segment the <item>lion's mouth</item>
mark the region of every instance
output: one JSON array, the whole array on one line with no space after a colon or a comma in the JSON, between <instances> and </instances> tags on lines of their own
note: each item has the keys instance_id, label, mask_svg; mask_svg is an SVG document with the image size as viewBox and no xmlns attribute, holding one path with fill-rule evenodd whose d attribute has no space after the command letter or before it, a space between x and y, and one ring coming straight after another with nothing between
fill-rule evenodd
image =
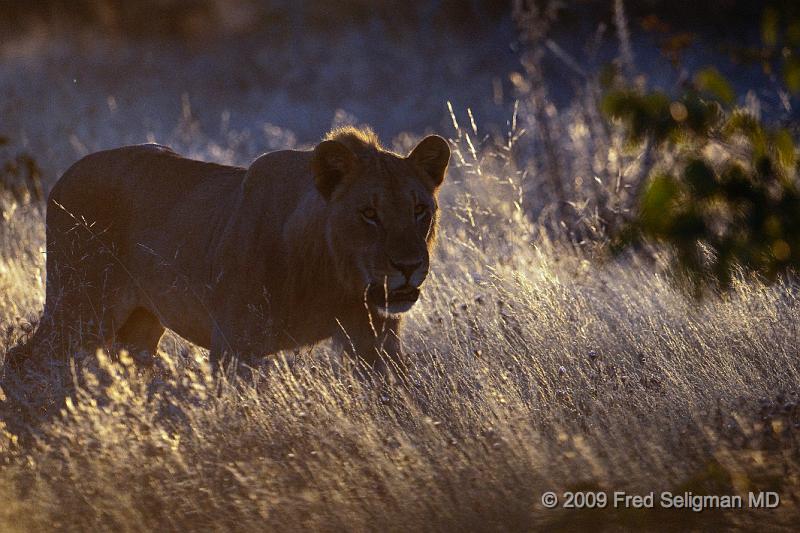
<instances>
[{"instance_id":1,"label":"lion's mouth","mask_svg":"<svg viewBox=\"0 0 800 533\"><path fill-rule=\"evenodd\" d=\"M400 306L401 307L409 306L417 301L420 295L420 289L407 285L387 292L384 286L375 284L370 286L367 293L367 298L369 302L379 308L387 307L392 308Z\"/></svg>"}]
</instances>

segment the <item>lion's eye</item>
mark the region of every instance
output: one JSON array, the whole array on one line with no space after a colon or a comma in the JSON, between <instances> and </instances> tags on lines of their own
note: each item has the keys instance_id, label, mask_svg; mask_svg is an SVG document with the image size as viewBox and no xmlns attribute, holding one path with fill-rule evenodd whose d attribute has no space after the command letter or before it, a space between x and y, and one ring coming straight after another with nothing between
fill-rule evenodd
<instances>
[{"instance_id":1,"label":"lion's eye","mask_svg":"<svg viewBox=\"0 0 800 533\"><path fill-rule=\"evenodd\" d=\"M427 212L428 208L425 204L417 204L415 208L414 213L417 217L419 217Z\"/></svg>"},{"instance_id":2,"label":"lion's eye","mask_svg":"<svg viewBox=\"0 0 800 533\"><path fill-rule=\"evenodd\" d=\"M361 215L368 221L372 222L376 222L378 217L377 212L375 209L371 208L367 208L361 211Z\"/></svg>"}]
</instances>

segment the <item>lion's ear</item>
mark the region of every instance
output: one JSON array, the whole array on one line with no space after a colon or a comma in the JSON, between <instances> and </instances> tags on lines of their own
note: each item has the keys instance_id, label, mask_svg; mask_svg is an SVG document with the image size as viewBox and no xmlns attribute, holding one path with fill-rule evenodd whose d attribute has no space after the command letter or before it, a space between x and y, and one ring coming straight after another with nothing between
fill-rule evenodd
<instances>
[{"instance_id":1,"label":"lion's ear","mask_svg":"<svg viewBox=\"0 0 800 533\"><path fill-rule=\"evenodd\" d=\"M343 178L353 171L357 163L356 155L348 148L337 141L327 140L317 145L313 152L312 167L316 187L326 200L330 199L335 188L339 185Z\"/></svg>"},{"instance_id":2,"label":"lion's ear","mask_svg":"<svg viewBox=\"0 0 800 533\"><path fill-rule=\"evenodd\" d=\"M449 145L445 139L437 135L430 135L422 140L408 155L408 159L414 162L421 167L430 178L434 188L438 188L443 182L451 154Z\"/></svg>"}]
</instances>

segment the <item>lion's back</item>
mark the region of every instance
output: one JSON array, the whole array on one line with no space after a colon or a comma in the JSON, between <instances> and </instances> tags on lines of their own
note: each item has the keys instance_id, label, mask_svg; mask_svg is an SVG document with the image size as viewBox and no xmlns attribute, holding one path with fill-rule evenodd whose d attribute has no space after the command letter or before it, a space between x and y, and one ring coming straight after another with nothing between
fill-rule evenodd
<instances>
[{"instance_id":1,"label":"lion's back","mask_svg":"<svg viewBox=\"0 0 800 533\"><path fill-rule=\"evenodd\" d=\"M51 191L48 202L47 217L48 253L58 253L61 248L83 244L90 246L99 239L112 245L123 261L127 255L138 255L143 247L159 253L173 254L178 245L200 254L213 236L214 228L224 223L223 217L245 174L246 169L187 159L160 145L147 144L113 149L94 153L84 157L67 170ZM78 234L86 235L86 239L75 239ZM76 226L83 226L83 231L75 232Z\"/></svg>"},{"instance_id":2,"label":"lion's back","mask_svg":"<svg viewBox=\"0 0 800 533\"><path fill-rule=\"evenodd\" d=\"M71 166L53 188L50 194L50 205L55 201L69 209L100 213L106 208L112 208L119 214L129 209L135 209L140 212L150 209L171 209L200 198L215 196L217 200L221 192L232 192L244 176L245 169L184 158L166 147L153 144L144 144L101 151L86 156Z\"/></svg>"}]
</instances>

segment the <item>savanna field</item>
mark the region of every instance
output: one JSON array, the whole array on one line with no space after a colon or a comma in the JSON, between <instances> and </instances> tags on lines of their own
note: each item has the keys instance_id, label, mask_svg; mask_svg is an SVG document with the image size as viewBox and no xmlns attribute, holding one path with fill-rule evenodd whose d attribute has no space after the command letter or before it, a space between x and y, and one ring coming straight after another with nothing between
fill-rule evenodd
<instances>
[{"instance_id":1,"label":"savanna field","mask_svg":"<svg viewBox=\"0 0 800 533\"><path fill-rule=\"evenodd\" d=\"M577 37L547 9L496 10L477 3L414 13L399 21L381 1L372 15L358 2L344 2L356 14L346 27L331 31L314 1L294 14L280 2L214 3L227 17L195 15L178 19L179 38L123 32L132 12L108 10L119 17L38 22L0 41L0 255L0 356L32 335L44 303L45 193L71 164L90 151L153 140L200 159L244 166L266 150L312 147L331 126L371 124L387 146L405 154L427 131L449 139L454 154L441 198L440 238L421 300L411 311L403 339L409 367L408 387L380 388L341 371L339 354L325 342L265 360L251 378L234 382L211 375L206 352L171 333L162 340L155 369L140 371L129 353L41 354L0 383L0 531L297 531L501 531L603 529L794 529L800 502L800 286L792 274L768 279L737 268L727 289L697 292L677 269L671 247L647 242L614 254L614 231L635 208L636 192L654 164L670 165L680 152L630 142L623 125L602 111L602 66L607 60L634 84L661 84L664 71L680 74L639 25L639 11L625 12L622 2L600 2L609 16ZM637 494L743 495L742 509L563 508L565 491ZM738 105L765 120L788 121L779 91L732 69ZM697 63L716 53L701 32L683 61ZM779 493L779 507L749 509L747 494L761 491ZM257 16L284 17L265 37L242 22ZM545 491L558 493L562 505L549 510L541 502ZM202 37L212 20L229 25L212 39ZM301 40L292 32L298 24L307 30Z\"/></svg>"}]
</instances>

